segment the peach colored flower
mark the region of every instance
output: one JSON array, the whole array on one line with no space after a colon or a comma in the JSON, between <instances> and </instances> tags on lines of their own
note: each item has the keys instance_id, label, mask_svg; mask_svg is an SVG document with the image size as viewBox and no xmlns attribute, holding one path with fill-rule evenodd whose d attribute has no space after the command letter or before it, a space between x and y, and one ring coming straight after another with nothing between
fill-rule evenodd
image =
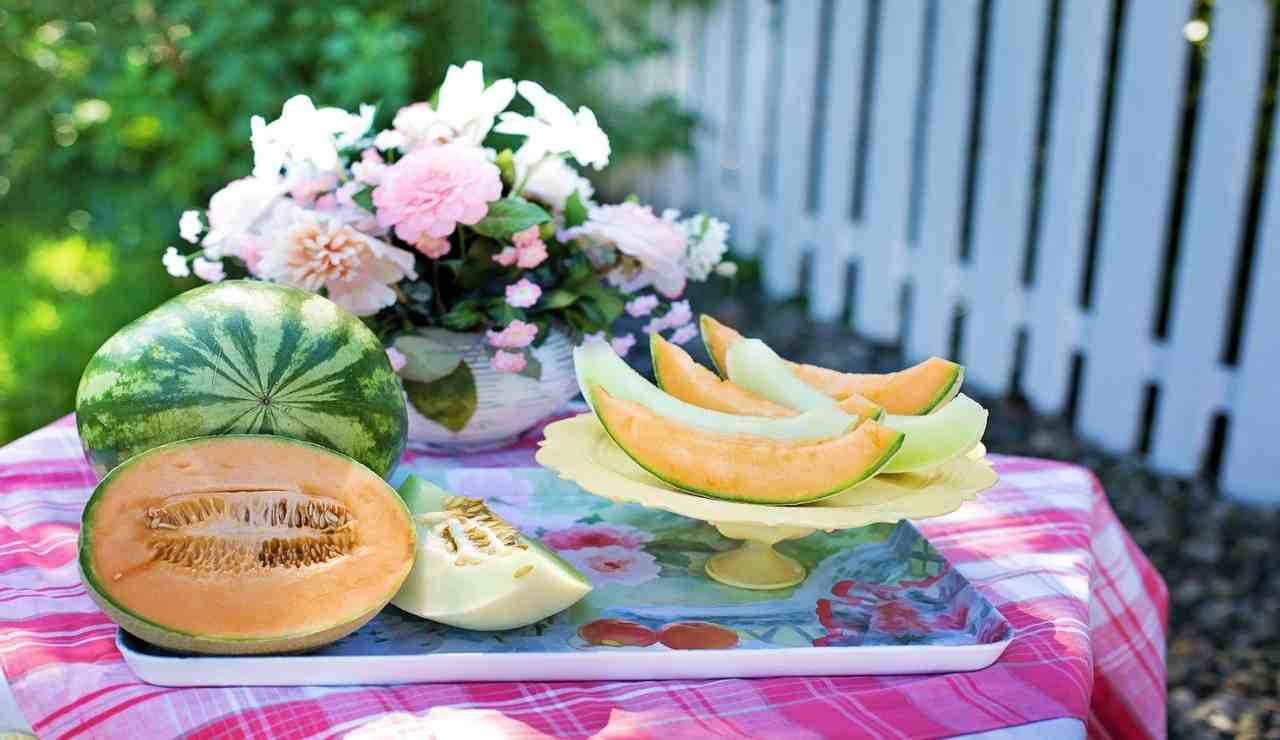
<instances>
[{"instance_id":1,"label":"peach colored flower","mask_svg":"<svg viewBox=\"0 0 1280 740\"><path fill-rule=\"evenodd\" d=\"M414 258L410 252L395 247L357 230L336 216L294 207L286 216L271 240L266 242L257 268L260 276L315 292L324 287L329 298L357 315L370 315L395 302L396 294L389 286L407 277L415 279Z\"/></svg>"},{"instance_id":2,"label":"peach colored flower","mask_svg":"<svg viewBox=\"0 0 1280 740\"><path fill-rule=\"evenodd\" d=\"M487 332L487 337L491 346L508 349L519 349L527 346L532 343L538 332L538 328L536 324L521 321L517 319L512 321L509 325L499 332L491 330Z\"/></svg>"},{"instance_id":3,"label":"peach colored flower","mask_svg":"<svg viewBox=\"0 0 1280 740\"><path fill-rule=\"evenodd\" d=\"M515 308L527 308L533 306L541 296L541 287L522 277L517 283L507 286L505 292L507 304Z\"/></svg>"},{"instance_id":4,"label":"peach colored flower","mask_svg":"<svg viewBox=\"0 0 1280 740\"><path fill-rule=\"evenodd\" d=\"M432 259L438 259L446 255L450 250L451 246L449 240L445 238L436 238L428 236L424 236L414 243L415 249L426 256Z\"/></svg>"},{"instance_id":5,"label":"peach colored flower","mask_svg":"<svg viewBox=\"0 0 1280 740\"><path fill-rule=\"evenodd\" d=\"M525 369L527 363L526 359L522 353L516 352L497 351L490 359L490 364L491 368L498 372L518 373Z\"/></svg>"},{"instance_id":6,"label":"peach colored flower","mask_svg":"<svg viewBox=\"0 0 1280 740\"><path fill-rule=\"evenodd\" d=\"M501 197L502 185L499 168L488 160L482 149L453 144L420 148L408 154L383 172L380 186L375 189L372 197L380 227L393 228L397 236L409 243L417 243L424 234L437 238L447 236L453 232L457 224L474 225L488 213L488 203Z\"/></svg>"}]
</instances>

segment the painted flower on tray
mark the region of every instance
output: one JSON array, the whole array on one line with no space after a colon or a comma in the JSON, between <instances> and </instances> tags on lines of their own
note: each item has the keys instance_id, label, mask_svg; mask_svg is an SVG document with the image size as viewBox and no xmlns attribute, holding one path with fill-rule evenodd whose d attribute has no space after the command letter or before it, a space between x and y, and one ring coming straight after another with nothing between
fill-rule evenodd
<instances>
[{"instance_id":1,"label":"painted flower on tray","mask_svg":"<svg viewBox=\"0 0 1280 740\"><path fill-rule=\"evenodd\" d=\"M585 574L589 579L598 584L616 584L633 586L645 583L658 577L660 569L654 556L642 550L612 545L600 547L587 547L560 551L561 556Z\"/></svg>"},{"instance_id":2,"label":"painted flower on tray","mask_svg":"<svg viewBox=\"0 0 1280 740\"><path fill-rule=\"evenodd\" d=\"M475 225L488 213L488 203L501 197L502 183L499 168L489 160L481 149L456 145L420 147L382 172L381 185L374 190L372 196L379 226L395 229L395 235L409 243L417 243L422 236L445 237L452 233L458 224Z\"/></svg>"},{"instance_id":3,"label":"painted flower on tray","mask_svg":"<svg viewBox=\"0 0 1280 740\"><path fill-rule=\"evenodd\" d=\"M653 535L647 531L624 525L578 525L573 526L544 533L541 539L544 544L558 551L582 549L592 547L619 547L627 549L635 549L653 539Z\"/></svg>"},{"instance_id":4,"label":"painted flower on tray","mask_svg":"<svg viewBox=\"0 0 1280 740\"><path fill-rule=\"evenodd\" d=\"M924 634L927 630L925 623L917 609L914 605L903 600L893 600L880 603L876 606L871 619L871 628L876 631L891 635Z\"/></svg>"}]
</instances>

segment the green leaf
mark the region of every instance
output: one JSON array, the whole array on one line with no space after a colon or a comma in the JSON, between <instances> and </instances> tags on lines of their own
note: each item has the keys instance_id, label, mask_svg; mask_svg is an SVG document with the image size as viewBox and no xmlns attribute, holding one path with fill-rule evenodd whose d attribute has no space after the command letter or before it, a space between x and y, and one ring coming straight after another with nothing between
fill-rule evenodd
<instances>
[{"instance_id":1,"label":"green leaf","mask_svg":"<svg viewBox=\"0 0 1280 740\"><path fill-rule=\"evenodd\" d=\"M565 224L566 228L572 228L586 222L588 217L587 209L582 200L577 189L566 199L564 211Z\"/></svg>"},{"instance_id":2,"label":"green leaf","mask_svg":"<svg viewBox=\"0 0 1280 740\"><path fill-rule=\"evenodd\" d=\"M513 152L509 149L504 149L496 158L495 163L499 168L502 179L507 185L513 185L515 180L514 159Z\"/></svg>"},{"instance_id":3,"label":"green leaf","mask_svg":"<svg viewBox=\"0 0 1280 740\"><path fill-rule=\"evenodd\" d=\"M528 227L544 223L550 220L552 216L540 207L522 198L512 196L490 203L486 216L472 227L478 233L497 239L506 239Z\"/></svg>"},{"instance_id":4,"label":"green leaf","mask_svg":"<svg viewBox=\"0 0 1280 740\"><path fill-rule=\"evenodd\" d=\"M536 381L540 380L542 375L542 366L539 360L533 356L531 352L525 351L526 365L518 374L529 378Z\"/></svg>"},{"instance_id":5,"label":"green leaf","mask_svg":"<svg viewBox=\"0 0 1280 740\"><path fill-rule=\"evenodd\" d=\"M479 301L474 298L461 301L442 317L442 322L446 328L456 331L467 331L475 328L483 321L484 317L479 308Z\"/></svg>"},{"instance_id":6,"label":"green leaf","mask_svg":"<svg viewBox=\"0 0 1280 740\"><path fill-rule=\"evenodd\" d=\"M405 355L406 361L399 374L406 380L428 383L449 375L462 361L462 355L458 348L439 341L431 337L416 335L404 335L396 339L393 346Z\"/></svg>"},{"instance_id":7,"label":"green leaf","mask_svg":"<svg viewBox=\"0 0 1280 740\"><path fill-rule=\"evenodd\" d=\"M573 291L562 288L558 288L548 292L543 298L542 303L542 308L547 309L559 309L571 305L578 300L579 295Z\"/></svg>"},{"instance_id":8,"label":"green leaf","mask_svg":"<svg viewBox=\"0 0 1280 740\"><path fill-rule=\"evenodd\" d=\"M419 413L456 433L462 430L473 416L478 402L476 387L473 374L466 362L459 362L452 372L431 382L421 382L405 379L403 383L409 401Z\"/></svg>"},{"instance_id":9,"label":"green leaf","mask_svg":"<svg viewBox=\"0 0 1280 740\"><path fill-rule=\"evenodd\" d=\"M356 204L365 210L371 212L375 210L372 199L373 188L365 188L354 195L352 199Z\"/></svg>"}]
</instances>

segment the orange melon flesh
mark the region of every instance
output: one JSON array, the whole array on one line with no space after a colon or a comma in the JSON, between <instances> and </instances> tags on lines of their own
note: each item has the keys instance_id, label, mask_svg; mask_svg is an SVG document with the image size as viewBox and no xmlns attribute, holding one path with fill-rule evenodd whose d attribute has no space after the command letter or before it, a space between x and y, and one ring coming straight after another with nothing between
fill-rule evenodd
<instances>
[{"instance_id":1,"label":"orange melon flesh","mask_svg":"<svg viewBox=\"0 0 1280 740\"><path fill-rule=\"evenodd\" d=\"M308 443L278 437L233 435L180 441L132 458L103 480L85 508L81 539L81 570L91 595L114 621L147 640L175 650L222 653L274 652L306 649L342 637L376 614L394 595L413 565L416 537L406 506L382 478L353 460Z\"/></svg>"},{"instance_id":2,"label":"orange melon flesh","mask_svg":"<svg viewBox=\"0 0 1280 740\"><path fill-rule=\"evenodd\" d=\"M804 504L837 494L868 479L885 466L902 445L903 435L868 419L843 435L829 439L798 442L782 442L754 436L709 432L674 422L635 402L615 398L598 386L592 389L593 406L597 417L618 446L643 468L669 484L689 492L722 499L777 505Z\"/></svg>"},{"instance_id":3,"label":"orange melon flesh","mask_svg":"<svg viewBox=\"0 0 1280 740\"><path fill-rule=\"evenodd\" d=\"M855 394L860 395L880 406L889 414L918 415L927 413L950 401L959 392L963 379L963 366L939 357L932 357L912 367L888 374L865 374L847 373L807 364L790 363L795 375L821 392L837 400L843 400ZM721 376L727 377L726 355L730 346L743 337L740 333L704 314L699 320L704 343Z\"/></svg>"},{"instance_id":4,"label":"orange melon flesh","mask_svg":"<svg viewBox=\"0 0 1280 740\"><path fill-rule=\"evenodd\" d=\"M700 407L733 414L776 418L798 415L797 411L760 397L726 379L721 378L695 361L684 349L654 333L651 337L650 347L655 376L659 387L676 398ZM878 405L863 397L855 394L839 402L840 409L861 419L880 419L884 412Z\"/></svg>"}]
</instances>

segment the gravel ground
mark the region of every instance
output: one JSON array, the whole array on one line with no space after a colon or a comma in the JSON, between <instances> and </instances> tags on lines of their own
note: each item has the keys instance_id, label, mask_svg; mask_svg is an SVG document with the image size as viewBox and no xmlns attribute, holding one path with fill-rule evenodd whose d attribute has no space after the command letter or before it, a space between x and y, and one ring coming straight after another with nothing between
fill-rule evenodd
<instances>
[{"instance_id":1,"label":"gravel ground","mask_svg":"<svg viewBox=\"0 0 1280 740\"><path fill-rule=\"evenodd\" d=\"M1280 556L1280 510L1261 510L1223 500L1212 483L1157 475L1145 469L1138 457L1110 455L1076 438L1062 419L1034 414L1021 398L980 398L992 412L985 443L992 451L1067 460L1087 466L1099 476L1115 510L1136 541L1165 578L1170 594L1170 629L1168 649L1169 726L1170 737L1280 738L1280 578L1271 572L1271 558ZM882 372L901 368L905 364L896 349L865 342L843 327L812 322L797 305L767 305L750 297L693 296L694 305L752 336L762 337L784 356L817 364ZM693 341L686 347L705 363L701 348Z\"/></svg>"}]
</instances>

